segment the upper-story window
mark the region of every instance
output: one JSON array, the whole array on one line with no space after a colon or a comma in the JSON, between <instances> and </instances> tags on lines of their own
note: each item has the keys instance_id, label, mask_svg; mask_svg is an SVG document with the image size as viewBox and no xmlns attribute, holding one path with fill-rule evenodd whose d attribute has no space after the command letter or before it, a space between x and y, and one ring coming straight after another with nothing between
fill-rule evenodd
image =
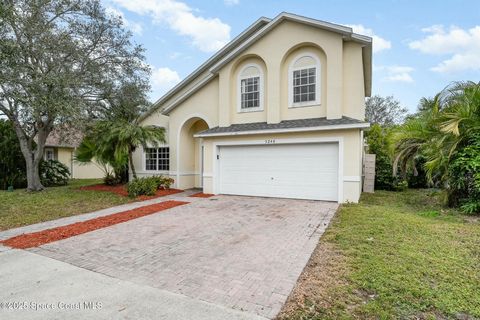
<instances>
[{"instance_id":1,"label":"upper-story window","mask_svg":"<svg viewBox=\"0 0 480 320\"><path fill-rule=\"evenodd\" d=\"M308 53L297 56L292 62L289 69L289 107L300 107L316 105L320 104L320 92L321 94L320 79L321 68L318 56Z\"/></svg>"},{"instance_id":2,"label":"upper-story window","mask_svg":"<svg viewBox=\"0 0 480 320\"><path fill-rule=\"evenodd\" d=\"M249 64L244 66L239 73L238 84L238 111L240 112L263 111L263 75L261 67L255 64Z\"/></svg>"}]
</instances>

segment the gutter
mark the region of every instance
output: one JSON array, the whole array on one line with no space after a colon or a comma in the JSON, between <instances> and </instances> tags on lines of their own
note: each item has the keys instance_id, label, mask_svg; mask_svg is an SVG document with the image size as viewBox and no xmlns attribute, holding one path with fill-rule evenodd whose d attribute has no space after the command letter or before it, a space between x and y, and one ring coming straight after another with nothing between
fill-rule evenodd
<instances>
[{"instance_id":1,"label":"gutter","mask_svg":"<svg viewBox=\"0 0 480 320\"><path fill-rule=\"evenodd\" d=\"M254 135L263 134L286 133L302 132L321 131L335 130L350 129L362 129L370 127L370 123L357 123L359 124L354 124L332 125L328 126L306 127L293 128L277 129L255 130L243 131L230 132L212 133L199 133L194 135L195 138L205 138L214 137L233 136Z\"/></svg>"}]
</instances>

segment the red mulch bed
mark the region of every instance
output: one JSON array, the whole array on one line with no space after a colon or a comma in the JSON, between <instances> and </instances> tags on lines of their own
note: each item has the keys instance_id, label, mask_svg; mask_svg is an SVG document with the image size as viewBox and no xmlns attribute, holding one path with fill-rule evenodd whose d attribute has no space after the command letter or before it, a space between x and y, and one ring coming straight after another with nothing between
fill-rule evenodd
<instances>
[{"instance_id":1,"label":"red mulch bed","mask_svg":"<svg viewBox=\"0 0 480 320\"><path fill-rule=\"evenodd\" d=\"M8 239L0 242L1 243L7 246L20 249L24 249L38 246L52 242L64 239L116 224L124 222L178 206L188 204L188 202L176 201L166 201L160 203L144 206L134 209L113 214L85 221L32 233L24 234L14 237Z\"/></svg>"},{"instance_id":2,"label":"red mulch bed","mask_svg":"<svg viewBox=\"0 0 480 320\"><path fill-rule=\"evenodd\" d=\"M102 184L96 184L98 185L83 186L78 189L83 190L100 191L111 192L123 196L128 197L128 193L126 185L122 185L110 186ZM135 199L142 200L140 201L156 198L183 192L183 190L175 189L161 189L157 190L156 194L152 196L140 196Z\"/></svg>"},{"instance_id":3,"label":"red mulch bed","mask_svg":"<svg viewBox=\"0 0 480 320\"><path fill-rule=\"evenodd\" d=\"M188 197L192 197L205 198L208 198L214 196L214 194L208 194L200 192L200 193L193 194Z\"/></svg>"}]
</instances>

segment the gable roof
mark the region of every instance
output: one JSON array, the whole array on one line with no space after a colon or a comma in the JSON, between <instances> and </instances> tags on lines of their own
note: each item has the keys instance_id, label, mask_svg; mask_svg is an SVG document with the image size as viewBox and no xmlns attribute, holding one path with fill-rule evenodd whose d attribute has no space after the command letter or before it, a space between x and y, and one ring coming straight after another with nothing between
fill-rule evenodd
<instances>
[{"instance_id":1,"label":"gable roof","mask_svg":"<svg viewBox=\"0 0 480 320\"><path fill-rule=\"evenodd\" d=\"M61 126L63 127L56 127L48 136L45 143L45 147L58 147L71 148L75 148L79 146L83 138L83 133L77 129L68 127Z\"/></svg>"},{"instance_id":2,"label":"gable roof","mask_svg":"<svg viewBox=\"0 0 480 320\"><path fill-rule=\"evenodd\" d=\"M238 36L220 50L183 80L154 103L151 109L142 116L142 120L152 113L160 107L163 107L162 114L168 115L173 109L199 89L209 82L218 72L222 67L240 54L270 31L281 22L285 20L293 21L313 26L321 29L330 31L341 34L346 41L354 41L363 44L363 66L365 78L365 92L366 96L370 96L371 92L372 58L372 38L362 35L354 33L352 28L285 12L282 12L273 19L261 17ZM178 93L193 81L200 75L208 71L207 75L198 81L186 92L168 105L163 106L163 104Z\"/></svg>"}]
</instances>

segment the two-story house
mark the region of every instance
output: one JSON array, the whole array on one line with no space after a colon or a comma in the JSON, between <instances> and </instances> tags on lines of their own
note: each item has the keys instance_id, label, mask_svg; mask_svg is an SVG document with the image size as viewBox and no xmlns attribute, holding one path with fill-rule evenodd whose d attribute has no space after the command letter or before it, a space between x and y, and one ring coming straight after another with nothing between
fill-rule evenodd
<instances>
[{"instance_id":1,"label":"two-story house","mask_svg":"<svg viewBox=\"0 0 480 320\"><path fill-rule=\"evenodd\" d=\"M168 175L175 179L175 187L183 189L197 187L207 193L357 202L361 192L363 131L369 124L365 122L364 99L371 93L372 38L351 32L352 28L282 12L274 19L260 18L247 29L156 102L152 110L143 117L143 124L166 127L169 143L157 148L138 149L134 157L140 175Z\"/></svg>"}]
</instances>

